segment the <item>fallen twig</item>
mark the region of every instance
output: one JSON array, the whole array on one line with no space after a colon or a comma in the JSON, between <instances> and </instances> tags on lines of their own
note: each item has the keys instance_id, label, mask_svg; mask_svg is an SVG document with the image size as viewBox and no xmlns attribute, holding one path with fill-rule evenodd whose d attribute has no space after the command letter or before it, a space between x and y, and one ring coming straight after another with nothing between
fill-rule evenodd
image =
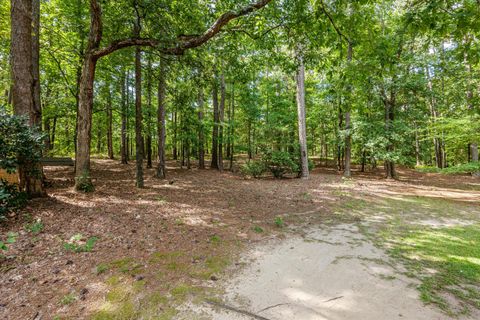
<instances>
[{"instance_id":1,"label":"fallen twig","mask_svg":"<svg viewBox=\"0 0 480 320\"><path fill-rule=\"evenodd\" d=\"M263 320L271 320L248 311L239 309L235 307L227 305L226 304L210 300L206 300L206 303L215 306L225 309L254 318L254 319Z\"/></svg>"}]
</instances>

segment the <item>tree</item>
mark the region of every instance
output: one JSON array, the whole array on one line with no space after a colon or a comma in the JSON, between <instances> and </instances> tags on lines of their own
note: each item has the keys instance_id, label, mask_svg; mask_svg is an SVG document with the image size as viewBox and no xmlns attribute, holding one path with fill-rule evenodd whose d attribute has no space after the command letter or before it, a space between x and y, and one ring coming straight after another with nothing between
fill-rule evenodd
<instances>
[{"instance_id":1,"label":"tree","mask_svg":"<svg viewBox=\"0 0 480 320\"><path fill-rule=\"evenodd\" d=\"M11 5L11 65L12 87L12 100L15 114L20 115L28 116L30 126L41 127L41 109L39 98L40 94L39 83L39 43L39 3L35 3L30 0L12 0ZM20 180L20 189L26 191L29 196L42 196L46 194L43 188L43 178L41 165L37 164L36 170L32 170L21 165L18 168ZM24 162L21 158L18 163L22 164Z\"/></svg>"},{"instance_id":2,"label":"tree","mask_svg":"<svg viewBox=\"0 0 480 320\"><path fill-rule=\"evenodd\" d=\"M307 180L309 176L308 159L307 143L306 132L306 122L305 99L305 70L302 53L300 47L297 52L298 68L297 66L296 81L297 86L296 95L297 104L298 120L298 131L300 150L301 173L301 177Z\"/></svg>"}]
</instances>

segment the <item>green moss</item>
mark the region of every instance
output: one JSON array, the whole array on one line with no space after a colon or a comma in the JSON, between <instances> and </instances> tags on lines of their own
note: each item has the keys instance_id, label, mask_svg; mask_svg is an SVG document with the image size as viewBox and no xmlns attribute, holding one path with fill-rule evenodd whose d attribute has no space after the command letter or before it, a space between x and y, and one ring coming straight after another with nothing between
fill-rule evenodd
<instances>
[{"instance_id":1,"label":"green moss","mask_svg":"<svg viewBox=\"0 0 480 320\"><path fill-rule=\"evenodd\" d=\"M119 282L120 284L121 278L117 275L115 275L110 277L106 280L106 284L112 286L117 285Z\"/></svg>"},{"instance_id":2,"label":"green moss","mask_svg":"<svg viewBox=\"0 0 480 320\"><path fill-rule=\"evenodd\" d=\"M63 296L60 302L63 305L68 305L72 303L76 300L76 296L72 293L71 293L64 296Z\"/></svg>"},{"instance_id":3,"label":"green moss","mask_svg":"<svg viewBox=\"0 0 480 320\"><path fill-rule=\"evenodd\" d=\"M96 266L96 274L101 274L109 270L109 265L104 263L101 263Z\"/></svg>"},{"instance_id":4,"label":"green moss","mask_svg":"<svg viewBox=\"0 0 480 320\"><path fill-rule=\"evenodd\" d=\"M166 262L171 261L176 258L183 257L184 253L180 251L175 251L171 252L156 252L151 255L149 261L151 263L162 263Z\"/></svg>"},{"instance_id":5,"label":"green moss","mask_svg":"<svg viewBox=\"0 0 480 320\"><path fill-rule=\"evenodd\" d=\"M199 292L200 290L199 288L195 287L185 284L181 284L170 290L170 293L174 299L178 302L184 301L189 295L192 295Z\"/></svg>"},{"instance_id":6,"label":"green moss","mask_svg":"<svg viewBox=\"0 0 480 320\"><path fill-rule=\"evenodd\" d=\"M121 302L126 300L130 297L131 293L123 287L118 286L111 289L106 295L106 301L111 302Z\"/></svg>"}]
</instances>

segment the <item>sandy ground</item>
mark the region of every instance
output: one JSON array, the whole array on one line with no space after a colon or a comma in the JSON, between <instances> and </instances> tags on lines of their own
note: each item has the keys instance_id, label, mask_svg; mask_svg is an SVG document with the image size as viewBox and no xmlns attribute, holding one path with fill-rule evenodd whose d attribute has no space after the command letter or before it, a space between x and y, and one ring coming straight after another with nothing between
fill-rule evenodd
<instances>
[{"instance_id":1,"label":"sandy ground","mask_svg":"<svg viewBox=\"0 0 480 320\"><path fill-rule=\"evenodd\" d=\"M26 208L0 226L0 236L3 240L9 231L19 234L16 242L10 245L5 259L0 260L0 320L35 319L48 320L58 316L62 319L88 319L99 310L113 288L109 283L110 278L120 277L122 286L132 286L140 275L146 285L134 300L141 310L140 300L151 294L159 294L172 300L171 291L178 285L187 285L202 289L226 288L223 304L256 314L259 319L446 319L435 309L423 306L414 287L381 261L387 257L366 241L353 225L340 225L349 222L382 223L390 214L391 206L416 196L451 200L466 207L452 216L440 217L430 211L429 204L423 204L422 214L404 213L424 224L456 225L458 218L480 211L480 179L471 177L416 173L411 170L400 170L400 181L384 180L382 172L354 173L354 181L344 181L339 173L330 168L316 168L308 181L297 179L245 179L239 174L209 170L183 169L169 161L168 180L153 179L154 169L145 170L146 189L135 189L135 164L121 165L117 161L95 160L92 165L96 191L90 194L73 192L73 170L69 168L47 168L46 173L52 184L48 191L50 197L32 200ZM204 305L180 314L185 319L251 319L220 307ZM222 273L215 274L218 280L198 276L211 258L228 262L239 270L237 256L242 251L246 266L232 277ZM91 252L74 253L65 250L62 244L76 234L99 239ZM179 268L175 270L151 259L158 253L174 254ZM25 225L40 218L45 228L38 234L27 233ZM357 203L375 203L375 213L358 208L354 215L343 215L342 210L352 212ZM273 222L280 215L288 227L303 226L297 231L278 229ZM125 270L112 266L121 261L133 261L140 269ZM101 264L110 266L103 274L96 271ZM62 300L71 294L75 299L66 305ZM299 235L302 230L312 230L304 238ZM258 225L265 231L259 234L253 230ZM325 227L333 222L337 227Z\"/></svg>"},{"instance_id":2,"label":"sandy ground","mask_svg":"<svg viewBox=\"0 0 480 320\"><path fill-rule=\"evenodd\" d=\"M355 225L348 224L313 230L307 233L305 237L293 237L279 243L272 243L258 247L244 255L255 259L243 271L225 284L225 294L222 298L222 302L214 302L214 306L207 304L200 306L191 305L177 319L212 319L216 320L279 319L322 320L361 319L449 319L446 315L431 307L423 305L418 296L418 292L411 286L412 280L399 275L383 261L389 261L385 254L368 242L359 232Z\"/></svg>"}]
</instances>

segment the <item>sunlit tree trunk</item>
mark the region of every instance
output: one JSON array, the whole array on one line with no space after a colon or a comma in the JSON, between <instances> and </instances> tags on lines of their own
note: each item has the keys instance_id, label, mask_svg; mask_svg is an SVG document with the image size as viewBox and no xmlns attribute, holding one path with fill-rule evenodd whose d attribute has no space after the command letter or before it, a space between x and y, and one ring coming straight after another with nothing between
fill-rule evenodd
<instances>
[{"instance_id":1,"label":"sunlit tree trunk","mask_svg":"<svg viewBox=\"0 0 480 320\"><path fill-rule=\"evenodd\" d=\"M114 159L113 144L113 124L112 103L112 99L110 85L108 85L107 88L108 89L107 96L107 141L108 155L109 159Z\"/></svg>"},{"instance_id":2,"label":"sunlit tree trunk","mask_svg":"<svg viewBox=\"0 0 480 320\"><path fill-rule=\"evenodd\" d=\"M306 134L306 121L305 98L305 72L303 58L300 52L297 56L298 64L297 68L296 81L297 86L296 90L297 102L298 124L298 132L300 148L301 172L301 177L307 180L309 176L308 161L307 141Z\"/></svg>"},{"instance_id":3,"label":"sunlit tree trunk","mask_svg":"<svg viewBox=\"0 0 480 320\"><path fill-rule=\"evenodd\" d=\"M344 177L351 177L351 114L351 99L346 102L350 104L349 105L345 113L345 132L346 130L345 139L345 152L344 173ZM352 58L353 49L351 41L349 41L348 46L347 59L349 68ZM352 88L350 83L347 88L346 96L350 97Z\"/></svg>"}]
</instances>

